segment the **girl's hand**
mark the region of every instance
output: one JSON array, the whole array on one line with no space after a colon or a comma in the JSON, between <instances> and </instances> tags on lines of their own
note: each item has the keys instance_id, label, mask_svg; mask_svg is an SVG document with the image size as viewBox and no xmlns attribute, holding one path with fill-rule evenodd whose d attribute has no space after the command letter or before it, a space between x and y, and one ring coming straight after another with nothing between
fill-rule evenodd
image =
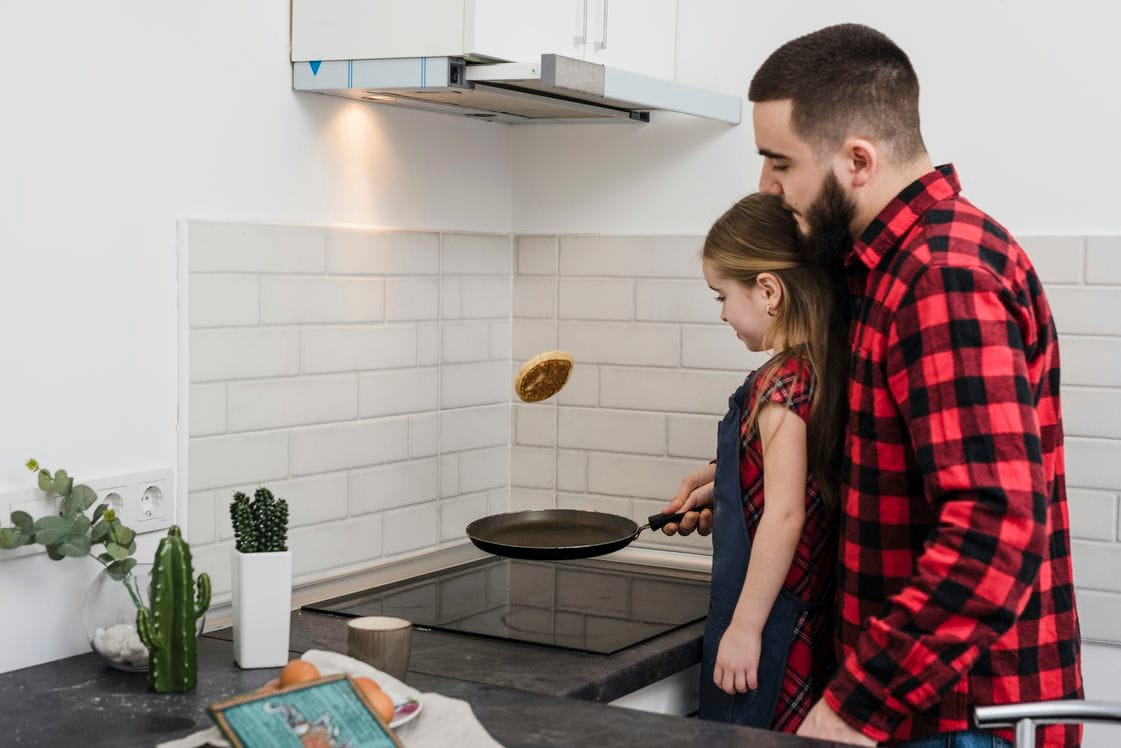
<instances>
[{"instance_id":1,"label":"girl's hand","mask_svg":"<svg viewBox=\"0 0 1121 748\"><path fill-rule=\"evenodd\" d=\"M713 678L715 685L728 694L744 693L758 688L757 673L761 650L761 633L756 631L747 631L730 624L722 637L718 649Z\"/></svg>"},{"instance_id":2,"label":"girl's hand","mask_svg":"<svg viewBox=\"0 0 1121 748\"><path fill-rule=\"evenodd\" d=\"M678 523L667 524L662 530L665 535L679 534L685 536L698 529L702 537L711 533L714 483L716 468L715 464L708 464L684 477L674 497L668 505L661 510L662 515L683 512L687 515Z\"/></svg>"}]
</instances>

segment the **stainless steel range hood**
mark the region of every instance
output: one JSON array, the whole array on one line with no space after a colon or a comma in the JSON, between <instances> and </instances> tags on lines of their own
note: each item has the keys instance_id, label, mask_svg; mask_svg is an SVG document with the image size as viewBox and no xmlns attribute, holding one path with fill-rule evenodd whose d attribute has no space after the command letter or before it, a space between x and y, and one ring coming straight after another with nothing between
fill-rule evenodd
<instances>
[{"instance_id":1,"label":"stainless steel range hood","mask_svg":"<svg viewBox=\"0 0 1121 748\"><path fill-rule=\"evenodd\" d=\"M467 64L463 58L437 57L293 62L293 89L513 124L569 122L648 122L652 111L671 111L736 124L741 120L741 98L698 89L657 78L558 55L548 53L535 63Z\"/></svg>"}]
</instances>

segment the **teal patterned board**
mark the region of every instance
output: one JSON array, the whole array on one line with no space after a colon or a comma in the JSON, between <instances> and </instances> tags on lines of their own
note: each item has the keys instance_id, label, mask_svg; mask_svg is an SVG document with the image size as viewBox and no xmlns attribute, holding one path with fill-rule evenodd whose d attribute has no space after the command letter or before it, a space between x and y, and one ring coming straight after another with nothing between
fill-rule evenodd
<instances>
[{"instance_id":1,"label":"teal patterned board","mask_svg":"<svg viewBox=\"0 0 1121 748\"><path fill-rule=\"evenodd\" d=\"M279 691L241 696L211 705L210 713L231 745L252 748L259 746L305 748L399 748L400 744L390 730L379 720L366 700L345 676L339 675L321 679Z\"/></svg>"}]
</instances>

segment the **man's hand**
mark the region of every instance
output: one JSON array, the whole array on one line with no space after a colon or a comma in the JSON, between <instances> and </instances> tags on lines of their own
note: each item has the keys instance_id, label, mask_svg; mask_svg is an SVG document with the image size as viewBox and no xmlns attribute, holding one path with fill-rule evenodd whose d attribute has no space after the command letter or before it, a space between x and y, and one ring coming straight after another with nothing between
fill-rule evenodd
<instances>
[{"instance_id":1,"label":"man's hand","mask_svg":"<svg viewBox=\"0 0 1121 748\"><path fill-rule=\"evenodd\" d=\"M829 706L822 698L814 705L797 731L797 735L807 737L861 746L875 746L876 742L867 737L844 722Z\"/></svg>"},{"instance_id":2,"label":"man's hand","mask_svg":"<svg viewBox=\"0 0 1121 748\"><path fill-rule=\"evenodd\" d=\"M721 638L715 663L713 679L716 686L728 694L744 693L758 688L757 672L761 650L761 633L757 631L744 630L733 621Z\"/></svg>"},{"instance_id":3,"label":"man's hand","mask_svg":"<svg viewBox=\"0 0 1121 748\"><path fill-rule=\"evenodd\" d=\"M679 534L683 536L689 535L696 529L703 537L711 534L713 514L712 510L714 482L716 469L715 464L709 464L685 476L671 502L661 510L661 514L687 513L680 523L672 523L665 525L662 531L667 535Z\"/></svg>"}]
</instances>

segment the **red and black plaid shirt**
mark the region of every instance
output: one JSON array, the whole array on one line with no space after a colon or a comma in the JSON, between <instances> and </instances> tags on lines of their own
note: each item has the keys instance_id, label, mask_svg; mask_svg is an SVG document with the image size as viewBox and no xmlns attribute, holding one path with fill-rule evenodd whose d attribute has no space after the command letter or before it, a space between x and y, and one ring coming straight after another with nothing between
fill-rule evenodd
<instances>
[{"instance_id":1,"label":"red and black plaid shirt","mask_svg":"<svg viewBox=\"0 0 1121 748\"><path fill-rule=\"evenodd\" d=\"M969 728L974 706L1081 697L1080 640L1072 577L1059 392L1059 354L1054 322L1040 282L1026 255L1006 230L962 197L953 166L941 166L908 186L870 224L846 260L852 302L850 407L840 537L838 648L840 667L823 698L848 722L875 741L896 741ZM1045 745L1077 745L1081 731L1077 726L1050 726L1041 731Z\"/></svg>"}]
</instances>

